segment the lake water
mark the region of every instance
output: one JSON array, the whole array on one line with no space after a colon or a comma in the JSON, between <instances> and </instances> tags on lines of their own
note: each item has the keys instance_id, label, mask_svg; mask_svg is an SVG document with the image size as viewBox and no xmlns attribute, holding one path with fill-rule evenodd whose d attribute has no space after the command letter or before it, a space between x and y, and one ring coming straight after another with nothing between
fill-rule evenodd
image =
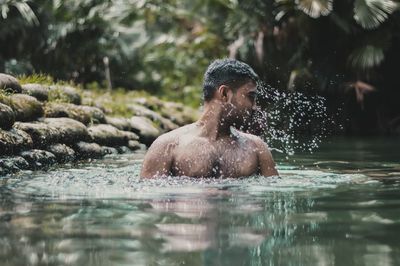
<instances>
[{"instance_id":1,"label":"lake water","mask_svg":"<svg viewBox=\"0 0 400 266\"><path fill-rule=\"evenodd\" d=\"M396 139L358 139L334 139L324 142L320 149L312 154L297 154L288 158L274 153L282 179L255 177L236 180L198 180L186 178L142 181L137 179L143 154L121 155L78 165L65 166L45 172L25 172L11 178L0 178L0 265L375 265L400 265L400 142Z\"/></svg>"}]
</instances>

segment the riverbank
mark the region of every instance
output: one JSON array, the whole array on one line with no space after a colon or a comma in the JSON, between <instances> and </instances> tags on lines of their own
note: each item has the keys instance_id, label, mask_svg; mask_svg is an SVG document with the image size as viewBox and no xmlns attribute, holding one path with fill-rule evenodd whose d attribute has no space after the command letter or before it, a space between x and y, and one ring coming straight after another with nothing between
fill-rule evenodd
<instances>
[{"instance_id":1,"label":"riverbank","mask_svg":"<svg viewBox=\"0 0 400 266\"><path fill-rule=\"evenodd\" d=\"M133 152L146 149L159 135L178 127L195 121L198 116L198 111L179 103L160 100L145 93L119 91L95 90L82 90L70 84L61 82L55 83L48 79L40 79L24 78L20 80L10 75L0 74L0 177L23 170L32 170L45 169L53 165L95 158L100 158L109 154ZM32 80L40 81L32 84Z\"/></svg>"}]
</instances>

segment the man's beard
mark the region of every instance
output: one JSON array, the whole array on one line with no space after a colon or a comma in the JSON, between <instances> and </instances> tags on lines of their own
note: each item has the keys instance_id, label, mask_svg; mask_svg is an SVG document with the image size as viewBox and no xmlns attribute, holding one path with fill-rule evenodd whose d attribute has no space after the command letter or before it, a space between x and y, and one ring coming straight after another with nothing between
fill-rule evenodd
<instances>
[{"instance_id":1,"label":"man's beard","mask_svg":"<svg viewBox=\"0 0 400 266\"><path fill-rule=\"evenodd\" d=\"M242 112L238 112L233 115L229 118L230 122L230 125L237 129L241 131L247 131L247 129L251 127L253 118L253 112L251 111L246 111Z\"/></svg>"},{"instance_id":2,"label":"man's beard","mask_svg":"<svg viewBox=\"0 0 400 266\"><path fill-rule=\"evenodd\" d=\"M266 116L262 114L260 110L251 110L253 111L248 111L249 113L245 116L243 117L241 126L237 128L244 132L249 133L255 135L260 135L264 132L267 125L267 121Z\"/></svg>"}]
</instances>

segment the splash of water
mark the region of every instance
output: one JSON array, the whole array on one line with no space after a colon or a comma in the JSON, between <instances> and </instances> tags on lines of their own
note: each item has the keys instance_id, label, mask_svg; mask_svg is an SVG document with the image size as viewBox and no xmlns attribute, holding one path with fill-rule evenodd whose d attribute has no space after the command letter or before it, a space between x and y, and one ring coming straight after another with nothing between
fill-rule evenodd
<instances>
[{"instance_id":1,"label":"splash of water","mask_svg":"<svg viewBox=\"0 0 400 266\"><path fill-rule=\"evenodd\" d=\"M326 98L317 95L311 96L295 91L283 92L266 85L263 85L258 87L257 104L260 107L253 116L251 130L258 135L262 136L269 145L271 149L288 155L292 155L297 151L313 152L318 147L321 142L329 133L332 127L339 127L335 124L335 120L327 112Z\"/></svg>"}]
</instances>

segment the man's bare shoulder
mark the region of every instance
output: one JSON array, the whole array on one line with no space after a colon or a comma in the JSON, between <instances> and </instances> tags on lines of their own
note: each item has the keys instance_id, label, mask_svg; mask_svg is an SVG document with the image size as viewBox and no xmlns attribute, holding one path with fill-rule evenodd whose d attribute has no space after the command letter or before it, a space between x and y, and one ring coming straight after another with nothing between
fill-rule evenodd
<instances>
[{"instance_id":1,"label":"man's bare shoulder","mask_svg":"<svg viewBox=\"0 0 400 266\"><path fill-rule=\"evenodd\" d=\"M272 156L271 152L266 143L263 139L255 135L249 134L250 133L239 132L240 136L247 139L251 143L255 146L252 147L255 147L255 151L257 151L259 163L260 170L261 175L266 176L279 176L279 174L276 169L275 163Z\"/></svg>"},{"instance_id":2,"label":"man's bare shoulder","mask_svg":"<svg viewBox=\"0 0 400 266\"><path fill-rule=\"evenodd\" d=\"M258 147L267 147L267 145L264 140L260 137L252 134L243 132L241 131L237 131L239 136L244 139L245 139L251 143Z\"/></svg>"},{"instance_id":3,"label":"man's bare shoulder","mask_svg":"<svg viewBox=\"0 0 400 266\"><path fill-rule=\"evenodd\" d=\"M193 123L178 128L168 132L161 135L154 141L152 145L153 147L158 146L163 146L173 144L177 145L178 144L181 137L191 133L194 129L195 127L195 123Z\"/></svg>"},{"instance_id":4,"label":"man's bare shoulder","mask_svg":"<svg viewBox=\"0 0 400 266\"><path fill-rule=\"evenodd\" d=\"M164 134L158 137L152 144L149 148L144 158L141 172L140 176L143 178L150 178L163 176L170 175L171 166L176 148L180 141L180 138L185 135L192 131L195 125L194 124L190 124L174 130Z\"/></svg>"}]
</instances>

